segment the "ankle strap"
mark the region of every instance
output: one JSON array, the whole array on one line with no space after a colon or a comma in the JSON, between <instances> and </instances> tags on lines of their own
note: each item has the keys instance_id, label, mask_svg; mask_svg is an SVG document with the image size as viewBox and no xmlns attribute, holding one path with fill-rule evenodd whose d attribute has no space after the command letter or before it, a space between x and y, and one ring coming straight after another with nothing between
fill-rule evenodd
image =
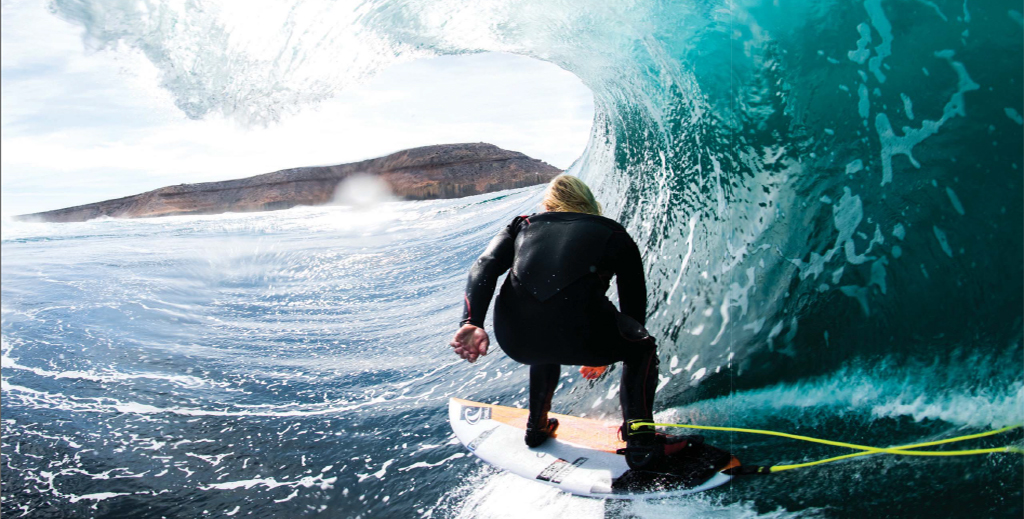
<instances>
[{"instance_id":1,"label":"ankle strap","mask_svg":"<svg viewBox=\"0 0 1024 519\"><path fill-rule=\"evenodd\" d=\"M650 425L642 425L635 427L635 428L631 426L635 423L650 423L650 420L642 419L631 419L625 421L624 425L620 428L620 436L629 437L638 435L655 434L656 431L654 427Z\"/></svg>"}]
</instances>

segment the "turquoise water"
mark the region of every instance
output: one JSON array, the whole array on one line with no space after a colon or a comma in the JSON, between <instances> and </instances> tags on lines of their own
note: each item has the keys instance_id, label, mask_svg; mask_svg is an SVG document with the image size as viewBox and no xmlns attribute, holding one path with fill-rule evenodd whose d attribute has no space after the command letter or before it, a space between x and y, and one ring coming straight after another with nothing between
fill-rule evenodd
<instances>
[{"instance_id":1,"label":"turquoise water","mask_svg":"<svg viewBox=\"0 0 1024 519\"><path fill-rule=\"evenodd\" d=\"M966 434L1024 421L1022 130L1024 63L1020 2L780 2L643 2L602 6L571 2L368 2L352 7L314 1L260 7L282 15L246 20L244 8L190 9L175 5L54 1L55 13L85 27L90 45L126 44L141 49L163 74L164 85L191 118L221 111L256 124L329 96L338 88L401 59L437 54L503 50L550 61L578 75L595 93L595 122L588 148L570 170L593 185L609 213L628 226L643 250L649 285L649 328L660 339L663 362L657 402L662 420L771 429L871 445L896 445ZM824 467L744 480L691 498L624 504L574 498L480 465L453 441L444 418L450 395L523 406L526 371L498 352L477 365L458 363L446 345L458 316L465 271L493 234L513 216L534 211L541 191L533 188L452 201L390 202L372 211L341 207L301 208L272 213L71 224L3 224L2 321L3 349L3 514L48 516L352 516L507 517L540 507L539 516L1021 516L1024 482L1020 455L943 459L863 457ZM707 437L752 464L795 463L844 453L781 439L715 433ZM615 374L590 384L568 370L554 400L557 411L606 417L617 414ZM984 448L1023 441L1019 432L970 444Z\"/></svg>"}]
</instances>

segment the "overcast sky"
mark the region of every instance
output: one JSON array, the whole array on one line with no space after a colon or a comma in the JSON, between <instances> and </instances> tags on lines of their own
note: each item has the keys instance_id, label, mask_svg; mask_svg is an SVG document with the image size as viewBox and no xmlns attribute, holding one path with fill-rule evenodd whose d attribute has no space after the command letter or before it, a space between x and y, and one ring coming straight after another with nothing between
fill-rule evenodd
<instances>
[{"instance_id":1,"label":"overcast sky","mask_svg":"<svg viewBox=\"0 0 1024 519\"><path fill-rule=\"evenodd\" d=\"M488 142L538 158L563 169L581 154L588 138L593 115L592 94L575 76L551 64L508 54L484 54L426 59L393 66L366 83L267 128L247 128L215 114L199 121L187 119L173 104L170 94L159 88L158 70L136 51L121 49L97 52L84 49L79 28L48 13L44 0L4 0L0 43L2 86L0 153L2 212L4 216L66 207L134 194L166 185L238 178L290 167L342 163L374 157L410 147L441 143Z\"/></svg>"}]
</instances>

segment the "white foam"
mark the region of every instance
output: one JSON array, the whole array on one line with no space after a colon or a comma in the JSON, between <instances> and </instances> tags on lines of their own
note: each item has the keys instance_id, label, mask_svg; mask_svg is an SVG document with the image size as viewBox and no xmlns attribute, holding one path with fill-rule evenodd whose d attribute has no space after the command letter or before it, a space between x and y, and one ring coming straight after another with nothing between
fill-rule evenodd
<instances>
[{"instance_id":1,"label":"white foam","mask_svg":"<svg viewBox=\"0 0 1024 519\"><path fill-rule=\"evenodd\" d=\"M875 120L876 129L881 145L881 158L883 167L882 186L892 181L892 160L895 155L900 154L905 155L914 167L921 168L912 153L914 147L938 132L941 127L952 117L966 115L964 104L964 94L970 91L977 90L981 87L971 79L962 63L952 60L953 51L947 50L934 53L936 57L946 59L958 76L957 91L953 93L943 109L943 116L938 121L924 120L920 128L903 127L903 136L897 136L887 115L883 113L877 114Z\"/></svg>"},{"instance_id":2,"label":"white foam","mask_svg":"<svg viewBox=\"0 0 1024 519\"><path fill-rule=\"evenodd\" d=\"M751 267L746 270L748 281L747 286L741 286L737 283L732 283L729 289L724 296L723 301L720 307L720 312L722 319L722 323L719 331L715 338L710 343L711 346L717 344L723 335L727 326L730 321L730 307L736 306L740 308L740 317L746 316L748 308L748 295L755 282L754 269L755 268Z\"/></svg>"},{"instance_id":3,"label":"white foam","mask_svg":"<svg viewBox=\"0 0 1024 519\"><path fill-rule=\"evenodd\" d=\"M1013 121L1019 125L1024 125L1024 117L1013 108L1011 107L1005 107L1004 111L1008 118L1009 118Z\"/></svg>"},{"instance_id":4,"label":"white foam","mask_svg":"<svg viewBox=\"0 0 1024 519\"><path fill-rule=\"evenodd\" d=\"M763 418L788 409L838 409L845 413L861 413L874 419L908 417L916 421L940 420L959 427L996 428L1024 421L1024 381L1018 380L1006 387L964 380L962 387L950 387L949 382L954 373L966 374L971 371L959 366L981 366L1001 362L1003 359L977 356L953 367L936 364L894 372L893 366L902 364L886 359L866 371L859 368L843 368L831 374L793 383L774 385L766 388L742 392L659 413L659 420L691 422L687 414L705 409L725 411L727 415L751 416L753 411ZM710 425L741 425L731 423Z\"/></svg>"},{"instance_id":5,"label":"white foam","mask_svg":"<svg viewBox=\"0 0 1024 519\"><path fill-rule=\"evenodd\" d=\"M591 518L605 517L603 500L578 497L562 492L556 488L508 473L495 473L489 469L474 475L465 485L452 492L458 495L455 518L496 519L532 517L538 519Z\"/></svg>"},{"instance_id":6,"label":"white foam","mask_svg":"<svg viewBox=\"0 0 1024 519\"><path fill-rule=\"evenodd\" d=\"M857 49L848 52L848 58L855 63L862 64L870 57L870 51L867 46L871 43L871 34L870 27L864 23L859 23L857 29L860 37L857 43Z\"/></svg>"},{"instance_id":7,"label":"white foam","mask_svg":"<svg viewBox=\"0 0 1024 519\"><path fill-rule=\"evenodd\" d=\"M101 493L97 493L74 496L69 497L69 502L74 503L84 500L100 501L126 495L132 495L132 493L123 493L103 492Z\"/></svg>"},{"instance_id":8,"label":"white foam","mask_svg":"<svg viewBox=\"0 0 1024 519\"><path fill-rule=\"evenodd\" d=\"M699 354L695 354L690 360L684 368L686 371L690 371L695 363L698 359L699 358Z\"/></svg>"},{"instance_id":9,"label":"white foam","mask_svg":"<svg viewBox=\"0 0 1024 519\"><path fill-rule=\"evenodd\" d=\"M858 87L858 113L862 119L868 119L870 108L870 101L867 86L862 83Z\"/></svg>"},{"instance_id":10,"label":"white foam","mask_svg":"<svg viewBox=\"0 0 1024 519\"><path fill-rule=\"evenodd\" d=\"M898 239L902 241L905 239L906 234L906 230L902 224L897 223L893 226L892 235Z\"/></svg>"},{"instance_id":11,"label":"white foam","mask_svg":"<svg viewBox=\"0 0 1024 519\"><path fill-rule=\"evenodd\" d=\"M945 232L937 226L933 226L933 230L935 237L944 253L951 258L953 257L953 253L951 248L948 242L947 236Z\"/></svg>"},{"instance_id":12,"label":"white foam","mask_svg":"<svg viewBox=\"0 0 1024 519\"><path fill-rule=\"evenodd\" d=\"M441 515L459 518L506 519L535 518L539 519L600 518L608 516L611 502L621 509L621 516L645 519L701 519L711 517L725 517L733 519L779 519L791 517L814 516L821 511L813 508L793 513L780 509L760 513L752 502L721 503L721 497L700 493L676 498L626 501L606 500L574 496L538 482L488 468L484 468L467 478L465 483L443 498L439 504L422 516L429 517L436 511L442 511ZM446 510L448 502L455 513Z\"/></svg>"},{"instance_id":13,"label":"white foam","mask_svg":"<svg viewBox=\"0 0 1024 519\"><path fill-rule=\"evenodd\" d=\"M384 462L379 470L373 473L367 474L356 474L360 482L372 477L381 480L383 480L386 473L388 467L396 461L392 459Z\"/></svg>"},{"instance_id":14,"label":"white foam","mask_svg":"<svg viewBox=\"0 0 1024 519\"><path fill-rule=\"evenodd\" d=\"M954 208L961 216L965 215L965 211L963 206L961 202L956 194L953 189L947 186L945 189L950 201Z\"/></svg>"},{"instance_id":15,"label":"white foam","mask_svg":"<svg viewBox=\"0 0 1024 519\"><path fill-rule=\"evenodd\" d=\"M217 455L203 455L192 453L186 453L186 456L194 457L202 460L208 463L212 466L216 466L220 464L223 459L228 456L235 455L232 451L231 453L225 453Z\"/></svg>"},{"instance_id":16,"label":"white foam","mask_svg":"<svg viewBox=\"0 0 1024 519\"><path fill-rule=\"evenodd\" d=\"M900 96L903 102L904 108L904 112L906 116L909 120L914 120L914 115L912 101L910 97L903 93L901 93Z\"/></svg>"},{"instance_id":17,"label":"white foam","mask_svg":"<svg viewBox=\"0 0 1024 519\"><path fill-rule=\"evenodd\" d=\"M135 402L126 402L107 397L89 398L73 398L63 395L50 393L7 382L5 377L1 390L9 395L31 401L38 407L47 407L78 412L101 413L127 413L144 415L168 413L183 416L203 417L209 416L244 417L284 417L325 415L342 413L369 406L373 406L394 400L415 398L410 396L398 396L388 399L382 395L354 404L343 401L326 402L315 404L291 404L268 406L247 406L252 408L267 409L258 411L246 410L246 406L237 406L240 410L224 410L178 407L161 407ZM287 409L291 407L299 407L299 409Z\"/></svg>"},{"instance_id":18,"label":"white foam","mask_svg":"<svg viewBox=\"0 0 1024 519\"><path fill-rule=\"evenodd\" d=\"M687 247L687 251L679 268L676 279L666 298L666 303L671 304L672 298L681 281L684 272L685 272L691 257L693 250L693 242L695 226L697 222L697 215L692 215L688 223L689 233L686 241Z\"/></svg>"},{"instance_id":19,"label":"white foam","mask_svg":"<svg viewBox=\"0 0 1024 519\"><path fill-rule=\"evenodd\" d=\"M847 164L845 171L847 175L852 175L864 169L863 162L861 159L857 159Z\"/></svg>"},{"instance_id":20,"label":"white foam","mask_svg":"<svg viewBox=\"0 0 1024 519\"><path fill-rule=\"evenodd\" d=\"M103 383L111 383L137 379L148 379L165 381L183 387L192 388L215 385L227 385L225 384L215 384L211 381L187 375L179 375L152 373L123 373L111 371L105 372L71 370L57 371L22 365L17 359L9 356L14 349L4 340L0 365L3 369L27 371L39 376L55 379L70 379L85 380Z\"/></svg>"},{"instance_id":21,"label":"white foam","mask_svg":"<svg viewBox=\"0 0 1024 519\"><path fill-rule=\"evenodd\" d=\"M698 382L700 379L704 377L707 371L707 367L702 367L695 372L691 375L690 379L692 383Z\"/></svg>"},{"instance_id":22,"label":"white foam","mask_svg":"<svg viewBox=\"0 0 1024 519\"><path fill-rule=\"evenodd\" d=\"M884 83L887 77L882 73L881 69L884 59L891 55L893 38L891 22L886 18L882 5L881 7L882 0L865 0L864 6L868 13L872 24L881 37L882 41L879 45L875 47L876 56L870 58L868 62L868 67L880 83Z\"/></svg>"},{"instance_id":23,"label":"white foam","mask_svg":"<svg viewBox=\"0 0 1024 519\"><path fill-rule=\"evenodd\" d=\"M296 497L300 491L296 488L293 492L284 498L278 500L274 500L275 503L281 503L289 501Z\"/></svg>"},{"instance_id":24,"label":"white foam","mask_svg":"<svg viewBox=\"0 0 1024 519\"><path fill-rule=\"evenodd\" d=\"M337 477L325 478L321 475L315 476L306 476L296 481L285 481L279 482L274 478L260 478L211 484L198 487L202 490L235 490L240 488L249 489L259 486L263 486L272 489L280 487L289 487L296 488L298 487L309 488L317 486L324 490L333 489L333 484L337 481Z\"/></svg>"},{"instance_id":25,"label":"white foam","mask_svg":"<svg viewBox=\"0 0 1024 519\"><path fill-rule=\"evenodd\" d=\"M411 465L397 469L399 472L403 472L418 468L428 468L440 466L452 460L461 458L466 455L463 453L456 453L435 463L421 462L417 462Z\"/></svg>"}]
</instances>

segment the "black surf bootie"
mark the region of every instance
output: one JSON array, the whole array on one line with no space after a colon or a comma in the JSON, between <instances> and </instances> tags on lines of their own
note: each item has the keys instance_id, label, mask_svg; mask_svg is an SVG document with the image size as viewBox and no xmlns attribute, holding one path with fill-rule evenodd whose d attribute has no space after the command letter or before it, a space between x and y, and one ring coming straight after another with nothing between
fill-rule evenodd
<instances>
[{"instance_id":1,"label":"black surf bootie","mask_svg":"<svg viewBox=\"0 0 1024 519\"><path fill-rule=\"evenodd\" d=\"M628 467L633 470L651 471L653 468L663 466L664 450L658 448L657 435L654 427L649 425L637 425L633 424L644 420L627 420L620 430L620 436L626 441L627 447L618 451L625 456Z\"/></svg>"},{"instance_id":2,"label":"black surf bootie","mask_svg":"<svg viewBox=\"0 0 1024 519\"><path fill-rule=\"evenodd\" d=\"M641 422L645 420L629 420L622 428L627 447L619 451L625 456L628 467L633 470L669 474L675 473L677 468L676 458L683 457L695 448L703 444L703 437L698 435L686 436L669 436L656 432L653 426L647 425L634 425L635 422Z\"/></svg>"},{"instance_id":3,"label":"black surf bootie","mask_svg":"<svg viewBox=\"0 0 1024 519\"><path fill-rule=\"evenodd\" d=\"M528 447L533 448L540 446L550 437L554 434L559 424L558 420L554 418L548 418L545 429L536 427L530 422L527 423L525 438L525 442Z\"/></svg>"}]
</instances>

